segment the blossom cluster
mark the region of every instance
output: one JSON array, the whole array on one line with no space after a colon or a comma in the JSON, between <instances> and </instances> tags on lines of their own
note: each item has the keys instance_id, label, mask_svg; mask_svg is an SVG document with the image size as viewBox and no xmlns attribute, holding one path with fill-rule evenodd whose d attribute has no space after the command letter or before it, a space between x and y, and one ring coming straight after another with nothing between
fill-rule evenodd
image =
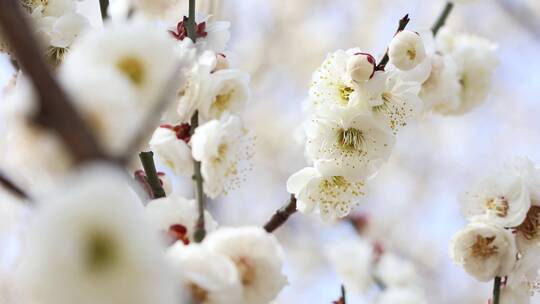
<instances>
[{"instance_id":1,"label":"blossom cluster","mask_svg":"<svg viewBox=\"0 0 540 304\"><path fill-rule=\"evenodd\" d=\"M480 281L490 281L496 277L504 278L506 286L502 289L503 303L529 303L529 296L534 283L537 279L537 274L540 264L537 259L540 237L540 207L539 203L540 195L540 169L529 160L525 158L516 158L494 173L484 177L475 184L472 189L464 193L460 199L463 214L470 223L465 228L454 235L450 244L450 254L455 263L463 267L465 271Z\"/></svg>"},{"instance_id":2,"label":"blossom cluster","mask_svg":"<svg viewBox=\"0 0 540 304\"><path fill-rule=\"evenodd\" d=\"M178 175L193 176L193 158L201 163L201 171L204 182L204 192L212 199L239 186L249 168L249 161L252 153L253 137L243 125L240 115L249 99L249 75L240 70L231 68L225 52L225 47L230 35L228 22L209 22L206 16L197 23L197 39L195 43L187 37L186 19L179 22L175 28L168 32L176 40L179 47L193 50L194 63L186 72L186 84L177 92L177 100L163 115L162 124L154 133L150 141L150 147L157 155L161 163ZM193 126L193 119L196 115L198 126Z\"/></svg>"},{"instance_id":3,"label":"blossom cluster","mask_svg":"<svg viewBox=\"0 0 540 304\"><path fill-rule=\"evenodd\" d=\"M208 211L202 213L207 237L198 244L195 237L202 204L178 194L165 175L157 174L167 196L159 198L141 191L150 179L141 169L134 174L138 185L115 165L89 164L75 169L63 142L32 120L40 112L38 96L24 72L18 72L7 92L1 115L6 118L4 143L14 150L5 156L17 171L22 164L30 171L21 173L31 186L51 179L50 185L41 185L35 204L39 207L31 212L31 225L23 235L24 244L15 266L16 277L11 295L13 302L66 303L202 303L211 304L228 303L265 304L275 299L288 281L282 273L283 256L281 247L275 237L259 227L219 228ZM55 63L57 80L73 101L74 107L106 153L120 157L134 148L130 146L148 119L172 94L174 101L160 115L162 121L147 144L161 163L177 175L193 176L196 165L204 183L202 188L208 197L215 198L238 186L250 165L243 162L250 158L253 139L238 116L249 99L249 75L231 67L224 52L229 37L228 22L211 22L207 16L197 17L196 39L188 38L186 17L169 27L143 11L127 20L109 20L100 27L89 27L66 46L61 59ZM76 5L75 1L50 0L23 3L30 13L56 14L59 20L69 17ZM39 174L39 165L53 176Z\"/></svg>"},{"instance_id":4,"label":"blossom cluster","mask_svg":"<svg viewBox=\"0 0 540 304\"><path fill-rule=\"evenodd\" d=\"M31 21L36 35L46 48L45 56L62 91L91 134L104 162L83 162L70 154L61 133L47 130L43 93L26 71L17 71L7 88L0 109L2 128L0 156L7 171L30 190L19 198L30 206L13 266L6 303L81 304L99 303L108 304L187 303L210 304L268 304L275 300L288 281L283 272L283 250L270 229L259 227L221 227L205 207L204 198L216 199L239 186L250 168L254 138L244 124L241 115L250 98L249 74L233 67L227 48L230 24L205 15L178 17L172 23L163 16L175 0L129 0L129 10L120 18L104 18L102 25L92 25L79 13L77 0L18 0ZM318 213L326 220L346 217L360 201L365 183L374 177L390 156L397 137L405 126L423 113L461 114L471 110L486 98L493 70L497 63L494 46L487 40L444 30L437 36L400 29L391 41L385 58L378 62L374 56L358 48L336 51L328 56L313 76L308 103L310 116L305 125L305 153L309 166L291 175L287 182L287 190L294 195L285 211L279 210L272 219L286 220L297 201L299 212ZM452 244L452 256L470 273L482 280L508 276L503 297L523 296L540 265L535 259L540 209L534 205L540 192L535 181L540 171L524 159L463 198L465 214L472 224L456 236ZM413 264L369 241L355 239L332 244L326 254L348 289L361 291L378 286L382 292L374 299L377 304L426 303ZM145 133L153 133L143 148L151 150L167 173L136 170L133 179L124 168ZM169 176L193 178L197 200L185 197L170 181ZM164 195L156 195L150 174L154 175ZM10 47L0 38L0 51L11 55ZM150 124L152 116L159 116L159 124Z\"/></svg>"},{"instance_id":5,"label":"blossom cluster","mask_svg":"<svg viewBox=\"0 0 540 304\"><path fill-rule=\"evenodd\" d=\"M444 114L460 114L472 109L486 98L492 74L497 62L494 46L483 39L468 35L454 34L444 29L435 42L431 33L424 35L403 29L397 33L391 42L388 51L389 63L377 62L373 56L357 48L337 51L327 56L321 67L315 72L309 93L309 107L312 113L305 127L306 158L312 167L305 168L292 175L287 184L289 192L295 194L299 202L299 210L303 212L319 212L324 219L340 218L349 214L359 202L365 182L374 176L389 157L399 131L423 112L434 112Z\"/></svg>"},{"instance_id":6,"label":"blossom cluster","mask_svg":"<svg viewBox=\"0 0 540 304\"><path fill-rule=\"evenodd\" d=\"M194 243L192 237L198 212L195 201L186 199L173 193L165 198L152 200L145 206L134 190L138 188L124 172L101 165L93 165L69 176L39 201L41 207L33 217L25 242L24 250L16 269L15 291L13 295L23 300L44 303L213 303L232 303L265 304L274 299L288 281L281 272L283 253L275 237L259 227L219 228L209 213L205 213L208 236L201 244ZM128 286L131 292L124 292Z\"/></svg>"}]
</instances>

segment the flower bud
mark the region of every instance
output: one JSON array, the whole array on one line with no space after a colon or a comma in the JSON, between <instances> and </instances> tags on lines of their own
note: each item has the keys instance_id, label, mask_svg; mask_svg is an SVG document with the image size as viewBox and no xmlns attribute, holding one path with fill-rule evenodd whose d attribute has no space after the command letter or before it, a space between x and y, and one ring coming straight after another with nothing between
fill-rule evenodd
<instances>
[{"instance_id":1,"label":"flower bud","mask_svg":"<svg viewBox=\"0 0 540 304\"><path fill-rule=\"evenodd\" d=\"M369 80L373 76L375 68L375 59L370 54L364 53L356 53L348 59L347 64L347 72L353 81L357 82L361 82Z\"/></svg>"},{"instance_id":2,"label":"flower bud","mask_svg":"<svg viewBox=\"0 0 540 304\"><path fill-rule=\"evenodd\" d=\"M406 71L415 68L419 63L423 61L426 56L426 52L422 41L420 37L417 33L410 31L400 31L393 39L389 47L388 56L389 54L390 63L399 69Z\"/></svg>"}]
</instances>

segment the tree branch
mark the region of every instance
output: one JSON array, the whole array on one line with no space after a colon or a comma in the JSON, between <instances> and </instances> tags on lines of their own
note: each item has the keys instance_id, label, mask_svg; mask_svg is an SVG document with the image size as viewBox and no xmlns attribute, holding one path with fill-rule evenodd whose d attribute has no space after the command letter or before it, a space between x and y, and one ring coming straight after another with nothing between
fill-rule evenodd
<instances>
[{"instance_id":1,"label":"tree branch","mask_svg":"<svg viewBox=\"0 0 540 304\"><path fill-rule=\"evenodd\" d=\"M344 285L341 285L341 295L339 299L335 301L331 302L334 304L346 304L346 294Z\"/></svg>"},{"instance_id":2,"label":"tree branch","mask_svg":"<svg viewBox=\"0 0 540 304\"><path fill-rule=\"evenodd\" d=\"M196 197L198 205L198 209L199 215L195 227L194 238L195 242L199 243L203 240L206 235L205 226L204 212L205 206L205 198L203 190L203 179L201 171L201 162L194 159L194 172L193 179L195 184L196 190ZM196 111L193 116L191 120L191 127L190 132L192 136L199 124L198 119L198 111Z\"/></svg>"},{"instance_id":3,"label":"tree branch","mask_svg":"<svg viewBox=\"0 0 540 304\"><path fill-rule=\"evenodd\" d=\"M31 200L28 194L20 187L16 184L2 172L0 172L0 184L10 192L19 198L24 200L31 201Z\"/></svg>"},{"instance_id":4,"label":"tree branch","mask_svg":"<svg viewBox=\"0 0 540 304\"><path fill-rule=\"evenodd\" d=\"M500 300L500 295L501 281L501 277L495 277L494 281L493 292L493 303L491 304L499 304Z\"/></svg>"},{"instance_id":5,"label":"tree branch","mask_svg":"<svg viewBox=\"0 0 540 304\"><path fill-rule=\"evenodd\" d=\"M196 28L195 12L196 8L196 1L194 0L189 0L189 14L187 24L186 23L186 28L188 33L188 37L194 42L195 42L197 37Z\"/></svg>"},{"instance_id":6,"label":"tree branch","mask_svg":"<svg viewBox=\"0 0 540 304\"><path fill-rule=\"evenodd\" d=\"M99 1L100 8L102 19L104 22L107 18L108 20L108 14L109 0L99 0Z\"/></svg>"},{"instance_id":7,"label":"tree branch","mask_svg":"<svg viewBox=\"0 0 540 304\"><path fill-rule=\"evenodd\" d=\"M203 190L203 179L201 171L201 162L194 160L194 173L193 178L195 185L195 190L198 207L198 218L195 226L194 237L194 242L200 243L206 236L204 215L205 203L205 198ZM196 0L189 0L189 14L186 26L185 24L188 33L188 37L194 42L196 42L197 35L196 30L196 23L195 18L196 4ZM199 124L199 118L198 111L195 111L191 119L191 125L190 134L192 136Z\"/></svg>"},{"instance_id":8,"label":"tree branch","mask_svg":"<svg viewBox=\"0 0 540 304\"><path fill-rule=\"evenodd\" d=\"M435 23L432 28L432 32L434 36L436 36L440 29L445 25L446 21L452 10L454 6L454 2L447 2L443 10L437 19Z\"/></svg>"},{"instance_id":9,"label":"tree branch","mask_svg":"<svg viewBox=\"0 0 540 304\"><path fill-rule=\"evenodd\" d=\"M80 163L91 160L107 158L98 146L97 142L83 121L79 114L72 105L68 97L53 77L49 68L43 60L43 54L26 16L16 0L1 0L0 5L0 26L3 30L3 34L23 71L29 76L37 92L39 103L39 111L34 121L55 131L61 137L72 154L76 163Z\"/></svg>"},{"instance_id":10,"label":"tree branch","mask_svg":"<svg viewBox=\"0 0 540 304\"><path fill-rule=\"evenodd\" d=\"M297 200L295 196L291 195L289 202L284 206L277 211L268 222L264 225L264 229L269 233L271 233L284 224L289 218L289 217L297 211Z\"/></svg>"},{"instance_id":11,"label":"tree branch","mask_svg":"<svg viewBox=\"0 0 540 304\"><path fill-rule=\"evenodd\" d=\"M400 19L398 27L394 36L398 34L400 32L404 30L410 21L409 15L407 14L401 19ZM375 70L382 71L384 71L385 67L389 61L388 48L385 54L378 65L376 66Z\"/></svg>"},{"instance_id":12,"label":"tree branch","mask_svg":"<svg viewBox=\"0 0 540 304\"><path fill-rule=\"evenodd\" d=\"M166 196L165 192L162 186L157 173L154 162L153 157L153 152L141 152L139 155L142 164L149 184L152 192L152 199L162 198Z\"/></svg>"}]
</instances>

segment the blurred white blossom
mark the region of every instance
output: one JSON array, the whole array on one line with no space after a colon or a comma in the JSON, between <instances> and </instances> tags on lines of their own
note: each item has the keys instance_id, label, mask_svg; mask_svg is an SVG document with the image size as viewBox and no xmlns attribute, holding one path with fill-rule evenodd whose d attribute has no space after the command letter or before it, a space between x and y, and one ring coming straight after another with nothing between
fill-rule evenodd
<instances>
[{"instance_id":1,"label":"blurred white blossom","mask_svg":"<svg viewBox=\"0 0 540 304\"><path fill-rule=\"evenodd\" d=\"M180 244L176 244L167 250L167 259L175 272L179 282L185 289L187 303L221 304L242 303L242 287L237 268L234 262L226 256L210 250L204 245L193 244L187 247Z\"/></svg>"},{"instance_id":2,"label":"blurred white blossom","mask_svg":"<svg viewBox=\"0 0 540 304\"><path fill-rule=\"evenodd\" d=\"M235 264L239 274L241 283L243 287L243 299L245 304L265 304L276 298L278 294L287 283L286 277L282 274L283 256L282 249L275 237L261 228L255 227L245 227L241 228L221 228L212 233L205 238L204 245L211 250L229 257Z\"/></svg>"},{"instance_id":3,"label":"blurred white blossom","mask_svg":"<svg viewBox=\"0 0 540 304\"><path fill-rule=\"evenodd\" d=\"M163 303L176 303L174 283L165 267L165 262L161 254L159 244L148 225L144 222L142 204L132 188L132 183L123 173L108 167L87 167L64 183L48 196L40 200L40 204L28 234L28 243L24 246L19 279L20 296L41 303L61 304L66 303ZM126 285L130 287L130 292L126 292Z\"/></svg>"}]
</instances>

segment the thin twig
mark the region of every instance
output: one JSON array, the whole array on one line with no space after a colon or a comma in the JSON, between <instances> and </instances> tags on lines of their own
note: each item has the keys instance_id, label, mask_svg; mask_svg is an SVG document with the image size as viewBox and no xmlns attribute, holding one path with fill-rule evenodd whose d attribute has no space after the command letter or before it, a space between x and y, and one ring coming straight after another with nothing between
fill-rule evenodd
<instances>
[{"instance_id":1,"label":"thin twig","mask_svg":"<svg viewBox=\"0 0 540 304\"><path fill-rule=\"evenodd\" d=\"M107 18L108 20L108 12L109 4L109 0L99 0L100 8L102 19L104 22Z\"/></svg>"},{"instance_id":2,"label":"thin twig","mask_svg":"<svg viewBox=\"0 0 540 304\"><path fill-rule=\"evenodd\" d=\"M289 218L289 217L297 211L297 200L295 196L291 195L289 202L284 206L277 211L268 222L264 225L264 229L269 233L271 233L284 224Z\"/></svg>"},{"instance_id":3,"label":"thin twig","mask_svg":"<svg viewBox=\"0 0 540 304\"><path fill-rule=\"evenodd\" d=\"M38 96L39 106L37 115L34 119L36 123L48 127L58 133L70 150L76 163L80 163L91 160L107 158L99 147L96 140L89 130L79 114L72 105L68 97L53 77L49 68L43 59L43 52L38 43L27 17L16 0L1 0L0 5L0 27L4 30L3 34L23 71L28 75L33 84Z\"/></svg>"},{"instance_id":4,"label":"thin twig","mask_svg":"<svg viewBox=\"0 0 540 304\"><path fill-rule=\"evenodd\" d=\"M162 198L166 196L165 192L162 186L157 173L153 158L153 152L141 152L139 155L143 167L146 174L147 180L151 188L152 192L152 199Z\"/></svg>"},{"instance_id":5,"label":"thin twig","mask_svg":"<svg viewBox=\"0 0 540 304\"><path fill-rule=\"evenodd\" d=\"M31 201L30 197L29 196L25 191L9 178L4 174L0 171L0 184L9 191L13 194L19 198L24 200Z\"/></svg>"},{"instance_id":6,"label":"thin twig","mask_svg":"<svg viewBox=\"0 0 540 304\"><path fill-rule=\"evenodd\" d=\"M189 0L189 12L188 21L186 25L186 28L188 33L188 37L194 42L196 41L197 35L196 28L195 11L196 5L195 0Z\"/></svg>"},{"instance_id":7,"label":"thin twig","mask_svg":"<svg viewBox=\"0 0 540 304\"><path fill-rule=\"evenodd\" d=\"M398 34L400 32L404 30L410 21L409 15L407 14L401 19L400 19L398 27L394 36ZM380 71L384 71L385 67L389 60L388 48L385 54L378 65L376 66L376 70Z\"/></svg>"},{"instance_id":8,"label":"thin twig","mask_svg":"<svg viewBox=\"0 0 540 304\"><path fill-rule=\"evenodd\" d=\"M198 209L199 215L195 227L194 238L195 242L199 243L203 240L206 235L205 226L204 212L205 206L205 198L203 190L203 179L201 171L201 162L194 159L194 172L193 179L195 184L196 192L196 197L198 205ZM193 116L191 120L191 128L190 132L192 136L199 124L198 119L198 111L196 111Z\"/></svg>"},{"instance_id":9,"label":"thin twig","mask_svg":"<svg viewBox=\"0 0 540 304\"><path fill-rule=\"evenodd\" d=\"M495 277L494 281L493 292L493 303L491 304L499 304L500 300L500 295L501 281L501 277Z\"/></svg>"},{"instance_id":10,"label":"thin twig","mask_svg":"<svg viewBox=\"0 0 540 304\"><path fill-rule=\"evenodd\" d=\"M436 36L440 29L445 25L446 21L452 10L454 6L453 2L448 1L445 6L443 10L437 19L435 23L432 28L432 32L434 36Z\"/></svg>"},{"instance_id":11,"label":"thin twig","mask_svg":"<svg viewBox=\"0 0 540 304\"><path fill-rule=\"evenodd\" d=\"M335 301L331 302L334 304L346 304L346 297L345 288L343 284L341 286L341 294L339 299Z\"/></svg>"},{"instance_id":12,"label":"thin twig","mask_svg":"<svg viewBox=\"0 0 540 304\"><path fill-rule=\"evenodd\" d=\"M204 214L205 204L205 198L203 190L203 179L201 171L201 162L194 159L194 173L193 178L195 185L196 198L198 205L198 218L195 226L194 237L194 242L200 243L204 239L206 235ZM194 42L196 42L197 35L196 30L196 23L195 18L196 4L196 0L189 0L189 14L186 26L189 38ZM191 127L190 134L192 136L199 124L199 114L196 110L191 119Z\"/></svg>"}]
</instances>

